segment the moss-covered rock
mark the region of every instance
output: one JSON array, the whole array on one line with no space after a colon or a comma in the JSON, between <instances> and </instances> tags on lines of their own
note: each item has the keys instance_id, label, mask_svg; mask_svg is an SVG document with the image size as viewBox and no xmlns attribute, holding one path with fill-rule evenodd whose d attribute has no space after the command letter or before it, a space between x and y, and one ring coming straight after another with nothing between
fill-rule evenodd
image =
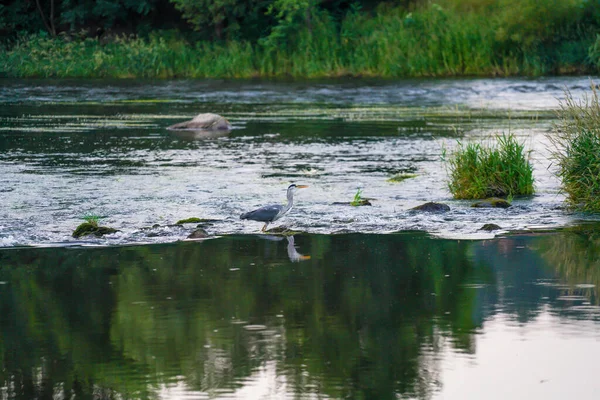
<instances>
[{"instance_id":1,"label":"moss-covered rock","mask_svg":"<svg viewBox=\"0 0 600 400\"><path fill-rule=\"evenodd\" d=\"M399 173L386 180L389 182L396 183L401 182L405 180L417 177L419 175L413 174Z\"/></svg>"},{"instance_id":2,"label":"moss-covered rock","mask_svg":"<svg viewBox=\"0 0 600 400\"><path fill-rule=\"evenodd\" d=\"M414 211L429 212L437 213L446 212L450 210L450 208L448 205L441 203L432 202L428 202L421 205L415 207L410 210Z\"/></svg>"},{"instance_id":3,"label":"moss-covered rock","mask_svg":"<svg viewBox=\"0 0 600 400\"><path fill-rule=\"evenodd\" d=\"M296 234L300 234L303 232L292 230L285 226L277 226L272 228L265 231L265 233L271 234L274 235L291 236Z\"/></svg>"},{"instance_id":4,"label":"moss-covered rock","mask_svg":"<svg viewBox=\"0 0 600 400\"><path fill-rule=\"evenodd\" d=\"M205 220L200 218L194 217L189 217L191 218L183 219L182 219L176 222L176 225L179 225L189 223L198 223L205 222Z\"/></svg>"},{"instance_id":5,"label":"moss-covered rock","mask_svg":"<svg viewBox=\"0 0 600 400\"><path fill-rule=\"evenodd\" d=\"M75 230L72 235L73 237L78 238L89 235L93 235L97 237L100 237L104 235L118 232L118 230L109 227L99 226L97 224L85 222L78 226Z\"/></svg>"},{"instance_id":6,"label":"moss-covered rock","mask_svg":"<svg viewBox=\"0 0 600 400\"><path fill-rule=\"evenodd\" d=\"M472 204L471 207L482 208L507 208L511 206L509 202L505 200L500 198L493 197L491 198L490 198L478 201Z\"/></svg>"},{"instance_id":7,"label":"moss-covered rock","mask_svg":"<svg viewBox=\"0 0 600 400\"><path fill-rule=\"evenodd\" d=\"M193 217L183 219L176 222L175 225L168 225L170 226L174 226L186 224L191 223L196 223L204 225L208 225L213 224L220 221L219 219L209 219Z\"/></svg>"}]
</instances>

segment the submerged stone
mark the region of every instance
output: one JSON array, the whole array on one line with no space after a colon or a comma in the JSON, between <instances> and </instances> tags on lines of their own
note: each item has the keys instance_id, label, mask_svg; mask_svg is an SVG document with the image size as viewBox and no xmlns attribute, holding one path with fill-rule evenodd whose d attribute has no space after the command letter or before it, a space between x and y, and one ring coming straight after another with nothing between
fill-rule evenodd
<instances>
[{"instance_id":1,"label":"submerged stone","mask_svg":"<svg viewBox=\"0 0 600 400\"><path fill-rule=\"evenodd\" d=\"M450 210L450 208L448 205L441 203L432 202L428 202L421 205L415 207L410 210L416 211L429 212L446 212Z\"/></svg>"},{"instance_id":2,"label":"submerged stone","mask_svg":"<svg viewBox=\"0 0 600 400\"><path fill-rule=\"evenodd\" d=\"M176 222L176 225L179 225L189 223L198 223L205 222L205 220L200 218L195 217L191 217L189 218L180 220Z\"/></svg>"},{"instance_id":3,"label":"submerged stone","mask_svg":"<svg viewBox=\"0 0 600 400\"><path fill-rule=\"evenodd\" d=\"M491 223L487 223L489 224L484 224L479 230L487 231L490 232L496 230L502 229L499 225Z\"/></svg>"},{"instance_id":4,"label":"submerged stone","mask_svg":"<svg viewBox=\"0 0 600 400\"><path fill-rule=\"evenodd\" d=\"M175 124L168 127L167 129L176 130L206 130L210 131L225 130L231 130L232 127L228 120L221 116L217 114L209 113L203 113L198 115L191 120Z\"/></svg>"},{"instance_id":5,"label":"submerged stone","mask_svg":"<svg viewBox=\"0 0 600 400\"><path fill-rule=\"evenodd\" d=\"M209 236L207 232L203 229L200 228L195 230L190 234L186 237L189 239L200 239L205 238Z\"/></svg>"},{"instance_id":6,"label":"submerged stone","mask_svg":"<svg viewBox=\"0 0 600 400\"><path fill-rule=\"evenodd\" d=\"M409 179L414 178L418 176L417 174L411 174L399 173L386 180L389 182L397 183Z\"/></svg>"},{"instance_id":7,"label":"submerged stone","mask_svg":"<svg viewBox=\"0 0 600 400\"><path fill-rule=\"evenodd\" d=\"M507 201L503 199L492 197L494 198L490 198L478 201L477 202L472 204L471 207L482 208L507 208L511 206L511 204Z\"/></svg>"},{"instance_id":8,"label":"submerged stone","mask_svg":"<svg viewBox=\"0 0 600 400\"><path fill-rule=\"evenodd\" d=\"M93 235L97 237L100 237L104 235L119 232L116 229L108 227L99 226L96 224L85 222L78 226L75 230L72 235L73 237L78 238L89 235Z\"/></svg>"}]
</instances>

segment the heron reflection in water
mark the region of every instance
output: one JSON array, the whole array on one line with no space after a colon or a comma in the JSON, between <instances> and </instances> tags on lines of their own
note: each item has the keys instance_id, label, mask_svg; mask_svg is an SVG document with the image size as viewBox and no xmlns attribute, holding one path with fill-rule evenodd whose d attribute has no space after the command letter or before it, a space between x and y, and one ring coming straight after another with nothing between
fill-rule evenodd
<instances>
[{"instance_id":1,"label":"heron reflection in water","mask_svg":"<svg viewBox=\"0 0 600 400\"><path fill-rule=\"evenodd\" d=\"M295 246L294 237L295 236L287 236L288 245L287 246L287 251L290 261L295 262L303 261L308 260L312 257L308 255L303 255L299 253L298 252Z\"/></svg>"},{"instance_id":2,"label":"heron reflection in water","mask_svg":"<svg viewBox=\"0 0 600 400\"><path fill-rule=\"evenodd\" d=\"M299 253L296 248L295 244L295 240L293 235L285 236L287 243L287 253L288 257L291 262L298 262L312 259L310 255L304 255ZM278 242L282 241L284 238L284 236L278 235L259 235L261 239L264 239L269 241Z\"/></svg>"},{"instance_id":3,"label":"heron reflection in water","mask_svg":"<svg viewBox=\"0 0 600 400\"><path fill-rule=\"evenodd\" d=\"M309 187L306 185L301 185L291 184L287 190L287 198L288 202L286 206L280 205L268 205L252 211L245 213L240 216L240 219L247 219L266 223L260 231L264 232L269 224L281 218L293 208L294 202L293 196L295 191L298 189Z\"/></svg>"}]
</instances>

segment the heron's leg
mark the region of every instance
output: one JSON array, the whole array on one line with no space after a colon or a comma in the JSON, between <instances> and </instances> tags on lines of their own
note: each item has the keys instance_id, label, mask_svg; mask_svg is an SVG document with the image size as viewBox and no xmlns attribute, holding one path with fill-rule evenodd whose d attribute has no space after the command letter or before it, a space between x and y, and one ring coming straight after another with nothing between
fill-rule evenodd
<instances>
[{"instance_id":1,"label":"heron's leg","mask_svg":"<svg viewBox=\"0 0 600 400\"><path fill-rule=\"evenodd\" d=\"M266 229L268 225L268 222L266 223L265 224L261 230L261 232L265 232Z\"/></svg>"}]
</instances>

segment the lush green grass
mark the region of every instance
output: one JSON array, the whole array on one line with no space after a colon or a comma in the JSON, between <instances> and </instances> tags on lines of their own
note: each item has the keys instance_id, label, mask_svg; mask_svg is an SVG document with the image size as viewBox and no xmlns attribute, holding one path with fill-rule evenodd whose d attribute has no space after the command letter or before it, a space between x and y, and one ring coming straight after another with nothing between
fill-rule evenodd
<instances>
[{"instance_id":1,"label":"lush green grass","mask_svg":"<svg viewBox=\"0 0 600 400\"><path fill-rule=\"evenodd\" d=\"M81 218L87 223L95 227L98 227L99 220L102 218L100 216L89 214L91 215L85 215Z\"/></svg>"},{"instance_id":2,"label":"lush green grass","mask_svg":"<svg viewBox=\"0 0 600 400\"><path fill-rule=\"evenodd\" d=\"M448 185L451 192L456 199L478 199L490 197L508 197L520 195L530 195L534 193L533 178L533 170L526 153L523 144L518 142L512 134L505 134L498 136L496 144L470 143L466 145L460 142L457 149L445 159L450 177Z\"/></svg>"},{"instance_id":3,"label":"lush green grass","mask_svg":"<svg viewBox=\"0 0 600 400\"><path fill-rule=\"evenodd\" d=\"M83 41L70 41L39 36L30 36L23 39L11 50L0 52L0 70L9 76L24 77L90 77L143 78L198 77L248 77L257 73L252 67L252 50L247 44L232 42L225 45L218 45L207 42L202 42L191 46L181 39L166 40L160 37L152 37L146 40L138 38L123 38L104 44L94 39L87 39Z\"/></svg>"},{"instance_id":4,"label":"lush green grass","mask_svg":"<svg viewBox=\"0 0 600 400\"><path fill-rule=\"evenodd\" d=\"M572 28L569 18L579 21L573 12L582 0L569 0L553 14L532 0L526 0L529 25L513 22L521 20L499 5L515 0L495 0L487 7L462 9L449 0L443 7L436 4L410 12L400 8L382 8L375 13L349 12L342 20L335 20L325 11L315 12L310 27L302 25L278 35L272 34L256 42L235 41L217 42L191 42L178 34L157 32L146 38L130 37L104 42L94 39L70 40L66 37L51 38L40 35L23 36L16 44L0 50L0 76L23 77L211 78L283 77L287 76L309 78L343 76L347 75L389 77L491 75L536 75L552 72L594 71L600 66L600 44L594 46L595 34L583 27Z\"/></svg>"},{"instance_id":5,"label":"lush green grass","mask_svg":"<svg viewBox=\"0 0 600 400\"><path fill-rule=\"evenodd\" d=\"M579 101L574 99L567 91L565 100L561 102L561 107L559 112L560 120L556 125L553 133L548 136L554 145L552 156L557 168L557 175L561 180L562 188L567 195L567 202L571 207L585 211L600 212L600 107L597 89L592 85L591 95Z\"/></svg>"}]
</instances>

